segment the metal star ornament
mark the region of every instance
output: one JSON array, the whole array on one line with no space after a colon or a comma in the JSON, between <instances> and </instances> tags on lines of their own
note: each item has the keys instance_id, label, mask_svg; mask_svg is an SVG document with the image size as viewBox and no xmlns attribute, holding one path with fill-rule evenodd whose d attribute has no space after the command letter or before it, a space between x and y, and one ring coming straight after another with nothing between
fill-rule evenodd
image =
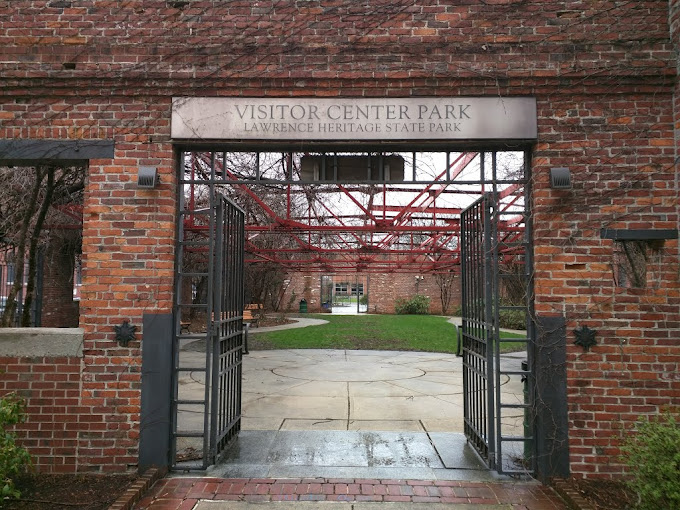
<instances>
[{"instance_id":1,"label":"metal star ornament","mask_svg":"<svg viewBox=\"0 0 680 510\"><path fill-rule=\"evenodd\" d=\"M589 352L590 348L597 344L595 337L597 331L591 329L587 326L581 326L581 327L573 331L576 337L575 344L581 346L585 352Z\"/></svg>"},{"instance_id":2,"label":"metal star ornament","mask_svg":"<svg viewBox=\"0 0 680 510\"><path fill-rule=\"evenodd\" d=\"M138 326L130 325L128 321L124 321L120 326L114 326L115 334L115 339L121 346L126 347L131 340L136 340L135 333Z\"/></svg>"}]
</instances>

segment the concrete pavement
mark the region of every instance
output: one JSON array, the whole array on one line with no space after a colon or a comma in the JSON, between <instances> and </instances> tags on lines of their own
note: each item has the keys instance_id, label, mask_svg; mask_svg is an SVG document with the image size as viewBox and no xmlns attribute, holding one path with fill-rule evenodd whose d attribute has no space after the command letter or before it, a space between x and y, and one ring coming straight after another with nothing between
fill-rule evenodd
<instances>
[{"instance_id":1,"label":"concrete pavement","mask_svg":"<svg viewBox=\"0 0 680 510\"><path fill-rule=\"evenodd\" d=\"M463 435L462 359L450 354L391 351L310 350L252 351L243 361L242 431L218 464L204 473L176 473L156 483L150 492L136 505L136 509L253 510L274 502L279 510L312 508L321 505L326 509L375 510L563 510L567 508L551 489L533 481L501 478L486 469ZM180 396L201 398L205 389L202 373L190 371L180 379ZM179 414L180 428L202 427L203 415L200 411L183 405ZM523 400L521 379L506 377L501 382L504 400ZM522 426L522 414L515 412L503 416L503 434L511 434ZM181 351L183 365L202 366L206 355L190 348ZM518 368L524 353L503 355L502 364ZM182 443L178 445L188 451L200 449L200 444ZM505 452L510 462L522 452Z\"/></svg>"},{"instance_id":2,"label":"concrete pavement","mask_svg":"<svg viewBox=\"0 0 680 510\"><path fill-rule=\"evenodd\" d=\"M295 329L312 326L327 324L328 320L308 317L290 317L288 318L294 321L288 324L279 325L275 326L250 328L250 333L252 334L289 329Z\"/></svg>"},{"instance_id":3,"label":"concrete pavement","mask_svg":"<svg viewBox=\"0 0 680 510\"><path fill-rule=\"evenodd\" d=\"M462 359L451 354L395 351L304 350L252 351L243 361L242 431L222 462L208 471L208 476L231 477L343 477L466 480L491 480L495 477L483 466L462 435L463 429ZM192 371L180 381L181 398L200 398L204 391L203 374ZM178 417L181 430L202 428L203 416L200 409L182 406ZM501 382L504 399L520 402L523 397L521 380L507 377ZM518 434L524 418L520 410L503 416L504 434ZM202 352L188 351L182 353L185 365L200 366L204 358ZM180 450L200 450L200 442L186 438L178 445ZM506 355L505 362L519 365L521 355ZM521 456L521 452L507 451L508 461Z\"/></svg>"}]
</instances>

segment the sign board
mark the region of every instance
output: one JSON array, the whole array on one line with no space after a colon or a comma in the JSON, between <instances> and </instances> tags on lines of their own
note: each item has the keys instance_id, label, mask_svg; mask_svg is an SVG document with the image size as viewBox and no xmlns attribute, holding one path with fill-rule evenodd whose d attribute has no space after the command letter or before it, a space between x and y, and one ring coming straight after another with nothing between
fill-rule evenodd
<instances>
[{"instance_id":1,"label":"sign board","mask_svg":"<svg viewBox=\"0 0 680 510\"><path fill-rule=\"evenodd\" d=\"M503 139L528 140L537 138L536 98L516 97L378 98L374 99L350 98L321 99L317 98L248 98L194 97L173 99L171 133L172 138L178 140L268 140L272 141L299 140L311 141L352 140L497 140Z\"/></svg>"}]
</instances>

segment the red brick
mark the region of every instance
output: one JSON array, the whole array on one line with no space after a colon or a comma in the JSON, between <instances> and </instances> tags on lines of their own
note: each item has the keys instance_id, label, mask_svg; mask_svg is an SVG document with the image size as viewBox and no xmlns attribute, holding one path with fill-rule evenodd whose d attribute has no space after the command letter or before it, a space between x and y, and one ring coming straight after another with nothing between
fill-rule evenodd
<instances>
[{"instance_id":1,"label":"red brick","mask_svg":"<svg viewBox=\"0 0 680 510\"><path fill-rule=\"evenodd\" d=\"M679 217L675 174L680 103L675 57L680 27L680 3L645 0L618 5L614 13L596 5L585 19L564 9L563 1L529 2L470 2L455 8L440 2L382 13L380 27L369 25L376 15L369 4L337 5L330 14L316 5L282 7L271 2L215 5L205 12L193 2L185 11L150 5L141 12L123 12L112 2L99 2L96 9L43 8L40 2L13 1L0 21L3 87L0 96L0 139L115 139L114 159L90 161L84 202L83 249L85 265L79 324L85 329L85 359L57 360L30 358L1 360L0 389L21 391L28 400L29 420L16 428L42 470L52 470L54 456L76 458L81 471L127 470L137 457L141 361L140 341L123 350L115 343L112 328L123 316L139 325L145 312L171 313L172 301L177 167L169 132L170 97L198 94L263 97L303 97L532 96L537 98L538 139L531 151L535 313L566 318L570 445L578 449L571 464L572 474L615 478L625 472L617 457L622 424L631 427L638 415L653 415L680 397L679 366L680 305L677 240L667 240L648 269L650 284L644 289L616 288L612 275L614 242L600 237L600 228L643 229L677 228ZM76 308L68 289L69 272L47 265L53 280L46 288L45 324L74 324ZM394 296L415 292L412 277L376 276L371 284L372 304L379 312L391 312ZM78 418L64 429L78 433L78 443L58 443L57 428L39 428L53 411L59 425L67 420L63 408L78 409ZM162 176L161 188L150 192L134 186L137 167L144 164L157 165ZM572 330L586 323L598 332L598 344L587 354L572 344ZM557 191L548 185L549 169L560 165L571 168L574 189ZM294 274L289 292L309 293L310 311L320 305ZM191 31L177 36L177 20L191 15ZM76 394L56 394L65 374ZM339 481L352 495L366 481ZM194 49L221 47L220 59ZM419 289L437 296L429 275ZM463 67L450 48L458 48L467 57ZM290 45L290 19L295 19L295 45ZM440 313L438 299L431 300L431 312ZM317 26L322 13L327 27Z\"/></svg>"}]
</instances>

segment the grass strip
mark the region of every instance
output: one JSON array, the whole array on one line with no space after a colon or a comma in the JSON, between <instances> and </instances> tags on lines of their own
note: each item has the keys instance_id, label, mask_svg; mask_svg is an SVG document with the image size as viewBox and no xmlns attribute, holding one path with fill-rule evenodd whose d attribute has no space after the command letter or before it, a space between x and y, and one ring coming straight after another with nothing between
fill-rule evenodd
<instances>
[{"instance_id":1,"label":"grass strip","mask_svg":"<svg viewBox=\"0 0 680 510\"><path fill-rule=\"evenodd\" d=\"M306 316L327 320L328 324L263 333L252 335L249 341L251 348L258 349L325 349L394 350L455 353L457 348L456 327L448 322L448 317L424 315L353 315L310 314ZM503 342L502 347L503 352L524 350L524 342ZM510 333L502 332L501 336L505 338L522 338L522 336Z\"/></svg>"}]
</instances>

